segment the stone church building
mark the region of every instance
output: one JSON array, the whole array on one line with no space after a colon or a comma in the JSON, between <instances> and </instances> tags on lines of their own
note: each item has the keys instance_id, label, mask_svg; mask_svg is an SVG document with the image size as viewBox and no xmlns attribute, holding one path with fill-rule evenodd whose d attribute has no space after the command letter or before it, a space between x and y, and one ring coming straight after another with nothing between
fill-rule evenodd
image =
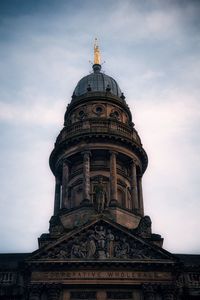
<instances>
[{"instance_id":1,"label":"stone church building","mask_svg":"<svg viewBox=\"0 0 200 300\"><path fill-rule=\"evenodd\" d=\"M178 254L170 253L163 248L163 238L159 235L151 232L151 217L144 215L144 208L142 188L142 178L148 164L148 157L142 145L139 135L134 126L132 115L118 84L113 78L101 72L100 58L98 45L95 43L93 72L80 80L74 90L71 101L66 110L64 118L64 126L57 138L52 152L50 156L50 167L55 177L54 213L50 220L49 233L44 233L38 238L39 244L38 249L32 253L0 254L0 300L78 300L82 299L95 300L120 300L161 300L200 299L200 255Z\"/></svg>"}]
</instances>

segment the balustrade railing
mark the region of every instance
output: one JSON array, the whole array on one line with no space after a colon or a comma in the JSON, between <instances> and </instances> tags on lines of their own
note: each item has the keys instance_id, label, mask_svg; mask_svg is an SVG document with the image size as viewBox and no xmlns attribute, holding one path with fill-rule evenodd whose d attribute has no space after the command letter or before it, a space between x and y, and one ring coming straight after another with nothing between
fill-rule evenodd
<instances>
[{"instance_id":1,"label":"balustrade railing","mask_svg":"<svg viewBox=\"0 0 200 300\"><path fill-rule=\"evenodd\" d=\"M113 133L127 138L135 141L140 144L140 140L135 130L128 127L127 125L114 120L97 120L91 119L89 120L84 120L65 127L63 129L57 139L56 143L60 143L69 138L73 136L74 136L86 133L108 133L112 134Z\"/></svg>"}]
</instances>

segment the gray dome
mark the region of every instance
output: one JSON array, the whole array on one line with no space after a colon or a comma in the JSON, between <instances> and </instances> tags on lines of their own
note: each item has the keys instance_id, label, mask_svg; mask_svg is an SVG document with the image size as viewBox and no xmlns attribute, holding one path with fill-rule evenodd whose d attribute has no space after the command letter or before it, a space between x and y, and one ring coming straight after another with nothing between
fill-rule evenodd
<instances>
[{"instance_id":1,"label":"gray dome","mask_svg":"<svg viewBox=\"0 0 200 300\"><path fill-rule=\"evenodd\" d=\"M121 91L116 81L111 77L100 72L101 68L101 66L96 64L94 65L93 66L93 70L94 72L82 78L78 83L75 89L73 94L76 96L80 96L90 91L93 92L104 92L108 91L112 94L116 96L121 97Z\"/></svg>"}]
</instances>

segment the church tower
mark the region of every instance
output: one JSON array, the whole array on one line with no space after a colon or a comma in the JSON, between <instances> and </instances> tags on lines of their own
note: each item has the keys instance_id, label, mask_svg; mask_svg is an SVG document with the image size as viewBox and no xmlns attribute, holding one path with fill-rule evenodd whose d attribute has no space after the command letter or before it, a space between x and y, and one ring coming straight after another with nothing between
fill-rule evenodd
<instances>
[{"instance_id":1,"label":"church tower","mask_svg":"<svg viewBox=\"0 0 200 300\"><path fill-rule=\"evenodd\" d=\"M151 218L144 215L142 188L142 177L147 167L148 159L132 119L132 115L118 84L113 78L101 72L100 51L96 41L94 47L94 61L92 73L82 78L78 83L74 90L71 101L67 107L64 118L64 126L56 140L54 148L50 156L50 167L55 177L54 213L50 221L49 233L41 235L39 239L39 248L26 260L27 284L29 286L28 299L35 300L63 300L96 299L100 300L123 299L178 299L177 288L179 263L176 257L162 248L163 239L158 235L151 232Z\"/></svg>"}]
</instances>

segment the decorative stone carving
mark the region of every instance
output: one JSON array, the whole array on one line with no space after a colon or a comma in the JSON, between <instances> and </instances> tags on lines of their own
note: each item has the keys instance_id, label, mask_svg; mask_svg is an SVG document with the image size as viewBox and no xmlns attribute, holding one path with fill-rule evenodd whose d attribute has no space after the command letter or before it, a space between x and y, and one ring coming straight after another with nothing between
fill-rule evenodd
<instances>
[{"instance_id":1,"label":"decorative stone carving","mask_svg":"<svg viewBox=\"0 0 200 300\"><path fill-rule=\"evenodd\" d=\"M119 121L121 121L122 118L121 113L118 109L114 108L113 108L110 114L110 117Z\"/></svg>"},{"instance_id":2,"label":"decorative stone carving","mask_svg":"<svg viewBox=\"0 0 200 300\"><path fill-rule=\"evenodd\" d=\"M85 105L84 107L81 107L76 113L77 118L78 120L82 120L86 118L88 114L87 114Z\"/></svg>"},{"instance_id":3,"label":"decorative stone carving","mask_svg":"<svg viewBox=\"0 0 200 300\"><path fill-rule=\"evenodd\" d=\"M64 229L61 223L60 224L60 219L58 217L54 216L50 219L50 226L49 228L50 234L55 235L59 235L63 233L64 231Z\"/></svg>"},{"instance_id":4,"label":"decorative stone carving","mask_svg":"<svg viewBox=\"0 0 200 300\"><path fill-rule=\"evenodd\" d=\"M98 104L93 105L93 106L92 110L95 115L100 116L104 115L105 113L105 106L101 104L98 103Z\"/></svg>"},{"instance_id":5,"label":"decorative stone carving","mask_svg":"<svg viewBox=\"0 0 200 300\"><path fill-rule=\"evenodd\" d=\"M142 237L145 238L151 237L151 224L152 224L151 220L149 216L145 216L142 218L141 219L137 229L136 230L137 234Z\"/></svg>"},{"instance_id":6,"label":"decorative stone carving","mask_svg":"<svg viewBox=\"0 0 200 300\"><path fill-rule=\"evenodd\" d=\"M147 259L154 258L158 259L163 258L163 254L155 250L150 246L135 238L130 236L119 230L102 221L100 221L86 229L71 237L67 240L55 246L52 250L48 249L47 253L39 257L46 259L57 259L61 260L70 259L117 259Z\"/></svg>"}]
</instances>

